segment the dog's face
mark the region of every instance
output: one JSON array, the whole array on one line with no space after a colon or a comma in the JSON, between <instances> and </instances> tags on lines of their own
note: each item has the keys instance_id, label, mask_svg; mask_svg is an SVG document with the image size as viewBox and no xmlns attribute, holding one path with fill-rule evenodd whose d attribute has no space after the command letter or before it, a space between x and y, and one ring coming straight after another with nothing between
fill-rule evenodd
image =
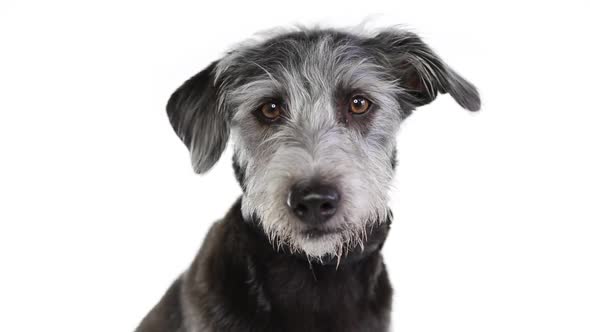
<instances>
[{"instance_id":1,"label":"dog's face","mask_svg":"<svg viewBox=\"0 0 590 332\"><path fill-rule=\"evenodd\" d=\"M478 110L480 102L476 89L447 66L414 34L397 30L386 31L373 36L361 36L329 30L314 30L289 33L234 50L189 80L172 95L167 109L172 125L191 151L193 166L197 173L205 172L216 162L224 149L231 131L235 144L234 165L244 191L242 210L245 217L258 220L273 243L314 258L343 255L350 247L361 245L368 229L372 224L386 221L389 185L394 173L396 148L395 135L402 120L418 106L431 102L438 93L450 93L461 106L472 111Z\"/></svg>"}]
</instances>

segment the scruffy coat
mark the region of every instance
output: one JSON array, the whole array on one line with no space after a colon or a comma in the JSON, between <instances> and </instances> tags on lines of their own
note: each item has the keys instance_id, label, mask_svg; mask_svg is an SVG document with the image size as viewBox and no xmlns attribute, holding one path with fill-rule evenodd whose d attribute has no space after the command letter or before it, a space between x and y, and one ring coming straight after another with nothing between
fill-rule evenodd
<instances>
[{"instance_id":1,"label":"scruffy coat","mask_svg":"<svg viewBox=\"0 0 590 332\"><path fill-rule=\"evenodd\" d=\"M440 94L448 93L465 109L476 112L480 107L479 95L475 87L447 65L416 34L396 29L386 30L370 36L333 30L312 29L286 33L230 52L185 82L169 99L167 111L172 127L189 149L193 167L197 173L204 173L218 161L232 133L234 144L234 168L244 194L224 218L213 225L191 267L172 286L160 302L142 322L137 332L290 332L383 332L389 327L392 292L380 252L392 218L388 208L388 191L396 163L396 134L402 121L418 107L430 103ZM294 187L315 182L332 188L340 199L334 215L321 225L305 223L290 203ZM350 109L350 102L363 100L367 106L361 114ZM279 115L271 119L264 114L265 105L272 105Z\"/></svg>"},{"instance_id":2,"label":"scruffy coat","mask_svg":"<svg viewBox=\"0 0 590 332\"><path fill-rule=\"evenodd\" d=\"M241 200L238 200L225 217L213 225L206 238L203 246L188 271L175 282L157 305L140 324L136 332L214 332L274 332L278 331L291 332L351 332L368 331L375 332L388 331L392 291L380 250L388 232L389 222L384 223L369 234L364 250L358 248L339 262L309 263L306 258L275 250L255 222L243 219L240 209Z\"/></svg>"}]
</instances>

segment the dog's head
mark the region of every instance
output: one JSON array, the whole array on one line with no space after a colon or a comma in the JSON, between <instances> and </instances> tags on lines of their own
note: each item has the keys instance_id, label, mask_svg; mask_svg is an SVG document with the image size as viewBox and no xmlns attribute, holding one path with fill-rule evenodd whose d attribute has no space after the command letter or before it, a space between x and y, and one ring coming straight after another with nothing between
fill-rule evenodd
<instances>
[{"instance_id":1,"label":"dog's head","mask_svg":"<svg viewBox=\"0 0 590 332\"><path fill-rule=\"evenodd\" d=\"M313 258L342 255L350 247L362 244L367 228L386 219L389 187L394 172L396 144L395 135L402 120L417 107L432 102L439 93L449 93L462 107L475 112L480 108L479 96L474 86L461 77L448 66L415 34L398 30L388 30L372 36L363 36L330 30L304 30L279 35L232 51L184 83L169 99L167 110L172 126L190 150L194 169L198 173L204 173L214 165L224 150L231 133L235 144L234 165L244 191L242 210L245 217L256 217L272 242Z\"/></svg>"}]
</instances>

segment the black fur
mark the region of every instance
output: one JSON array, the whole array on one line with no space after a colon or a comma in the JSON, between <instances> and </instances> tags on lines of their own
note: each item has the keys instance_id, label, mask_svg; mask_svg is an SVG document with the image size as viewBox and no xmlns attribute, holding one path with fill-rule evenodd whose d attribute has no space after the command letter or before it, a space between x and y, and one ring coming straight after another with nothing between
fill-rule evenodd
<instances>
[{"instance_id":1,"label":"black fur","mask_svg":"<svg viewBox=\"0 0 590 332\"><path fill-rule=\"evenodd\" d=\"M192 156L192 165L197 173L203 173L210 169L220 157L229 139L229 117L221 111L217 102L218 98L218 91L213 79L216 61L206 68L188 80L172 94L167 104L166 110L171 124L177 134L189 149Z\"/></svg>"},{"instance_id":2,"label":"black fur","mask_svg":"<svg viewBox=\"0 0 590 332\"><path fill-rule=\"evenodd\" d=\"M470 111L479 111L481 102L476 87L456 73L453 69L446 65L418 35L405 31L395 30L380 33L373 38L363 40L367 49L372 50L372 54L377 55L376 59L382 63L391 70L391 75L400 79L400 83L406 93L402 97L402 109L404 118L410 115L415 108L430 103L437 97L438 93L449 93L459 105Z\"/></svg>"},{"instance_id":3,"label":"black fur","mask_svg":"<svg viewBox=\"0 0 590 332\"><path fill-rule=\"evenodd\" d=\"M232 158L232 165L236 179L240 185L243 191L246 189L245 182L245 166L243 167L239 165L237 158L238 157L234 154Z\"/></svg>"},{"instance_id":4,"label":"black fur","mask_svg":"<svg viewBox=\"0 0 590 332\"><path fill-rule=\"evenodd\" d=\"M380 251L385 240L392 217L367 230L363 251L358 246L337 261L333 257L311 262L305 256L273 248L257 220L243 220L240 199L222 220L213 225L190 269L180 277L138 327L137 332L268 332L273 331L296 332L383 332L389 328L392 292ZM399 105L402 119L410 115L415 108L432 102L439 93L448 93L463 107L475 112L481 105L476 88L453 71L415 34L393 29L368 38L331 30L305 30L279 36L254 47L233 54L233 61L217 67L224 59L214 63L185 82L171 97L167 106L167 112L174 130L190 150L194 169L198 173L207 172L220 157L228 141L234 112L238 105L233 105L223 96L248 82L248 78L261 76L283 69L283 64L290 62L304 63L307 49L328 36L333 45L347 45L351 58L368 60L380 66L387 80L399 82ZM247 161L240 161L234 156L233 167L237 179L245 192ZM342 88L335 97L337 105L345 105L353 92ZM396 150L391 154L391 167L396 168ZM356 126L364 133L369 127Z\"/></svg>"},{"instance_id":5,"label":"black fur","mask_svg":"<svg viewBox=\"0 0 590 332\"><path fill-rule=\"evenodd\" d=\"M339 262L310 263L302 256L293 255L273 248L256 222L243 220L240 208L240 199L225 217L211 228L198 255L190 268L171 288L140 325L136 332L180 332L203 331L244 332L302 332L354 332L365 331L377 332L388 331L392 292L380 251L388 232L390 220L369 231L364 251L357 248ZM189 330L184 327L187 323L191 326L198 326L196 330Z\"/></svg>"}]
</instances>

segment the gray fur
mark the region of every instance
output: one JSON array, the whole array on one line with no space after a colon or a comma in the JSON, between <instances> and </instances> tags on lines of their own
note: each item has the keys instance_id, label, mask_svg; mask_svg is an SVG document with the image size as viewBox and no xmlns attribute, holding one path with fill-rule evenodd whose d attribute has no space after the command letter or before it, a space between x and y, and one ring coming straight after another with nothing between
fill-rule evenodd
<instances>
[{"instance_id":1,"label":"gray fur","mask_svg":"<svg viewBox=\"0 0 590 332\"><path fill-rule=\"evenodd\" d=\"M188 148L191 154L192 165L196 173L203 173L210 169L218 160L226 146L229 136L229 114L223 109L218 101L218 90L214 85L213 72L216 62L185 82L170 98L167 105L167 112L172 126L178 135Z\"/></svg>"},{"instance_id":2,"label":"gray fur","mask_svg":"<svg viewBox=\"0 0 590 332\"><path fill-rule=\"evenodd\" d=\"M448 93L463 107L472 111L479 110L480 102L476 89L447 65L415 34L393 29L373 35L356 34L329 30L308 30L302 29L240 46L184 83L170 98L167 110L173 128L190 150L193 167L197 173L206 172L218 161L232 133L234 144L234 168L244 192L224 217L212 226L191 266L170 288L161 300L144 319L136 332L252 331L263 332L330 332L387 331L389 327L392 290L380 251L387 236L392 215L387 207L389 186L394 175L396 160L396 134L402 121L418 107L433 101L439 93ZM331 189L340 200L328 217L312 225L307 218L298 219L289 207L291 188L312 185ZM268 123L260 113L260 106L271 100L284 108L281 120ZM348 108L351 97L361 94L374 104L364 115L353 114Z\"/></svg>"},{"instance_id":3,"label":"gray fur","mask_svg":"<svg viewBox=\"0 0 590 332\"><path fill-rule=\"evenodd\" d=\"M245 218L258 217L265 232L275 245L317 260L327 256L340 258L350 248L362 244L367 228L386 219L389 187L394 174L395 135L402 120L417 107L431 102L440 93L448 93L464 108L475 112L481 106L477 90L448 66L414 33L391 29L371 36L346 33L329 30L304 30L283 34L239 47L198 75L197 83L190 80L172 96L168 110L174 128L190 149L196 173L206 172L217 160L225 147L231 129L234 142L237 167L242 170L244 191L242 211ZM338 188L343 198L338 211L324 227L339 232L317 238L311 238L303 233L304 227L290 211L286 203L290 188L295 183L320 179ZM261 124L252 113L268 98L282 99L287 111L281 124ZM342 116L341 105L351 93L362 93L374 103L370 116L360 119Z\"/></svg>"}]
</instances>

